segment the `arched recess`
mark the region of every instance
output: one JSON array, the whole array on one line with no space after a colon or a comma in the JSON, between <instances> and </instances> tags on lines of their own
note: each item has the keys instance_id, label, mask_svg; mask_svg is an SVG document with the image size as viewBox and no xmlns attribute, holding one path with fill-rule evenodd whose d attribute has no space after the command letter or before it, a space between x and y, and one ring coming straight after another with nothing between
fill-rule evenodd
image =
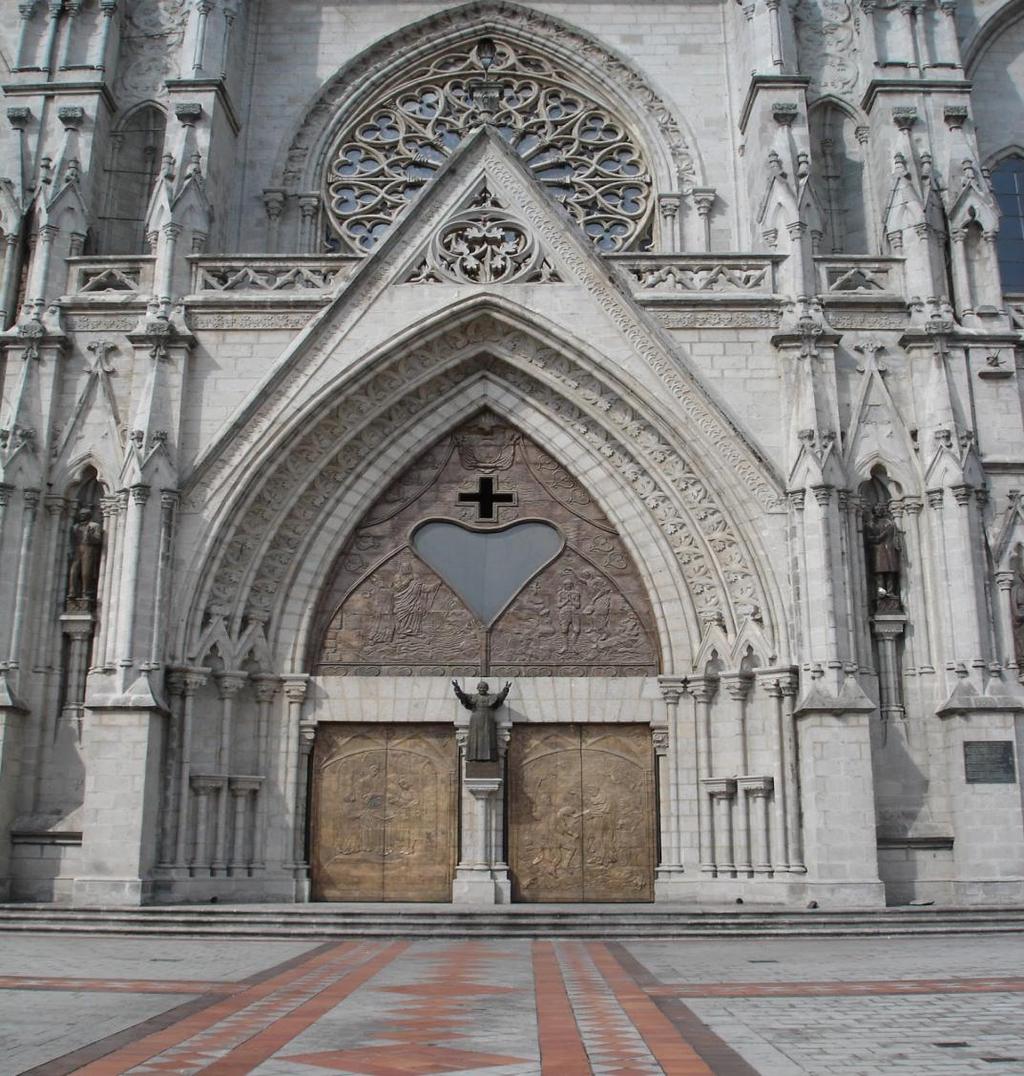
<instances>
[{"instance_id":1,"label":"arched recess","mask_svg":"<svg viewBox=\"0 0 1024 1076\"><path fill-rule=\"evenodd\" d=\"M874 242L869 230L868 192L867 119L836 98L829 96L818 99L809 110L812 169L817 196L825 218L821 248L823 253L860 254L874 252Z\"/></svg>"},{"instance_id":2,"label":"arched recess","mask_svg":"<svg viewBox=\"0 0 1024 1076\"><path fill-rule=\"evenodd\" d=\"M517 4L484 0L433 15L392 33L342 67L307 104L297 130L281 150L273 172L271 186L291 192L320 191L328 166L328 156L342 128L390 85L399 83L414 67L430 62L440 51L461 44L474 44L484 37L500 37L519 47L541 53L570 72L574 83L623 117L642 148L651 170L655 193L684 192L704 185L703 167L692 131L674 109L630 62L582 31L558 19Z\"/></svg>"},{"instance_id":3,"label":"arched recess","mask_svg":"<svg viewBox=\"0 0 1024 1076\"><path fill-rule=\"evenodd\" d=\"M159 173L164 147L167 119L165 113L158 105L148 102L133 108L119 120L111 136L111 144L105 168L104 203L100 219L100 242L104 254L141 254L146 252L146 219L150 201Z\"/></svg>"},{"instance_id":4,"label":"arched recess","mask_svg":"<svg viewBox=\"0 0 1024 1076\"><path fill-rule=\"evenodd\" d=\"M311 613L337 552L379 491L435 440L484 405L506 417L585 484L626 543L652 600L665 668L685 672L703 634L720 629L732 638L745 628L759 638L758 652L773 658L785 650L779 593L754 534L738 524L700 464L690 460L676 430L664 423L642 397L625 396L612 379L509 323L477 311L472 320L436 332L425 342L397 347L344 387L335 385L320 406L296 417L287 440L275 448L276 466L241 465L236 497L198 561L202 565L182 623L179 653L193 660L216 622L239 640L257 624L264 631L279 669L301 667Z\"/></svg>"}]
</instances>

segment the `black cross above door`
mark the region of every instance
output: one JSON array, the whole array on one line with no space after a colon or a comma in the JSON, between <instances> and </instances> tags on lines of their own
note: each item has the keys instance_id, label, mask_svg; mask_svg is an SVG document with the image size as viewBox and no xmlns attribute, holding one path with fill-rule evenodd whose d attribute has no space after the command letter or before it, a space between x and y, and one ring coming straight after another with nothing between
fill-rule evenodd
<instances>
[{"instance_id":1,"label":"black cross above door","mask_svg":"<svg viewBox=\"0 0 1024 1076\"><path fill-rule=\"evenodd\" d=\"M519 498L515 492L496 492L495 487L495 478L488 476L483 476L478 479L478 488L474 491L458 492L458 504L477 504L477 518L481 520L495 520L497 507L502 505L513 506L517 504Z\"/></svg>"}]
</instances>

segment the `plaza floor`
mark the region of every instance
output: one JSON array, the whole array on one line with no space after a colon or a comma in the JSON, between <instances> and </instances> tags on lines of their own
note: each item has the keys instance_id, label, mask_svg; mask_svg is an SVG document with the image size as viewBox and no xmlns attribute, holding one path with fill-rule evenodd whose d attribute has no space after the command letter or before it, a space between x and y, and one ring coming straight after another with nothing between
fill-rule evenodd
<instances>
[{"instance_id":1,"label":"plaza floor","mask_svg":"<svg viewBox=\"0 0 1024 1076\"><path fill-rule=\"evenodd\" d=\"M790 1074L1024 1074L1024 939L1020 935L632 942L516 939L415 941L385 939L315 942L38 935L0 935L0 1074L214 1073L218 1074L411 1076L480 1073L498 1076L665 1073L680 1076L782 1076Z\"/></svg>"}]
</instances>

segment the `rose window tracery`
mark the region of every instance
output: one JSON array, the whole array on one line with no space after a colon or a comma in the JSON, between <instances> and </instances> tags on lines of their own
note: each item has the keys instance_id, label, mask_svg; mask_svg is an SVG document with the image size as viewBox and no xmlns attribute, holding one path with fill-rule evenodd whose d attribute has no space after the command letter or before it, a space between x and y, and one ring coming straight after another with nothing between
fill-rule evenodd
<instances>
[{"instance_id":1,"label":"rose window tracery","mask_svg":"<svg viewBox=\"0 0 1024 1076\"><path fill-rule=\"evenodd\" d=\"M636 140L619 115L574 84L570 74L536 52L502 39L453 47L426 66L418 68L367 107L343 131L330 156L325 202L330 230L343 249L360 254L369 253L467 135L485 121L518 153L534 177L560 202L602 253L629 249L644 240L651 215L652 189L649 169Z\"/></svg>"}]
</instances>

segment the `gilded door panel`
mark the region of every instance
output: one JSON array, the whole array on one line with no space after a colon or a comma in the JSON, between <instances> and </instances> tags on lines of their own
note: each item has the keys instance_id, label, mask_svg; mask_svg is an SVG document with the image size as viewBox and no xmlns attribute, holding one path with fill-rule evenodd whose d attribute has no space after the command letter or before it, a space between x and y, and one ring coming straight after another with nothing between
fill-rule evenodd
<instances>
[{"instance_id":1,"label":"gilded door panel","mask_svg":"<svg viewBox=\"0 0 1024 1076\"><path fill-rule=\"evenodd\" d=\"M515 727L511 740L509 754L510 801L509 850L515 899L523 901L554 901L577 902L583 899L582 829L581 823L582 779L579 732L577 726Z\"/></svg>"},{"instance_id":2,"label":"gilded door panel","mask_svg":"<svg viewBox=\"0 0 1024 1076\"><path fill-rule=\"evenodd\" d=\"M653 878L655 862L655 813L653 779L653 750L649 726L581 726L582 792L583 899L589 901L648 901L653 899Z\"/></svg>"},{"instance_id":3,"label":"gilded door panel","mask_svg":"<svg viewBox=\"0 0 1024 1076\"><path fill-rule=\"evenodd\" d=\"M653 753L649 727L640 725L559 725L514 728L509 753L510 794L509 851L515 898L524 901L644 901L652 899L655 856L655 829L653 783Z\"/></svg>"},{"instance_id":4,"label":"gilded door panel","mask_svg":"<svg viewBox=\"0 0 1024 1076\"><path fill-rule=\"evenodd\" d=\"M314 765L312 880L315 900L449 901L456 846L456 753L453 727L441 725L361 725L333 724L318 726Z\"/></svg>"}]
</instances>

